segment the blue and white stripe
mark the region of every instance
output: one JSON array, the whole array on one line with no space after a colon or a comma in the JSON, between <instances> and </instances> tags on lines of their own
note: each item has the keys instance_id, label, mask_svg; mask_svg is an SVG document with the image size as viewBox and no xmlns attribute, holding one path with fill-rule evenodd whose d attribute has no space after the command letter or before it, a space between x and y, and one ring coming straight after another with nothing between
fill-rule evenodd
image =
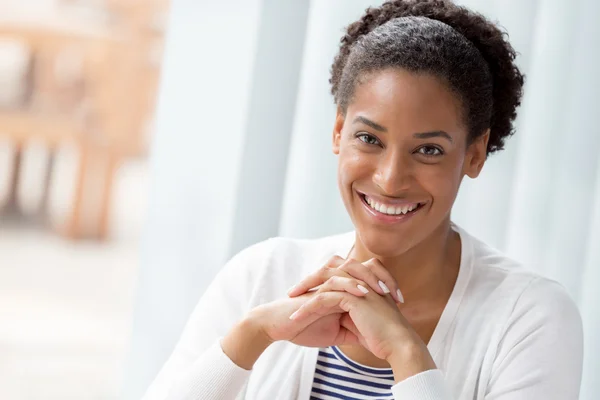
<instances>
[{"instance_id":1,"label":"blue and white stripe","mask_svg":"<svg viewBox=\"0 0 600 400\"><path fill-rule=\"evenodd\" d=\"M389 368L374 368L362 365L353 361L344 355L337 347L333 346L319 350L310 400L337 400L341 399L348 400L381 400L394 399L390 388L394 383L393 371Z\"/></svg>"}]
</instances>

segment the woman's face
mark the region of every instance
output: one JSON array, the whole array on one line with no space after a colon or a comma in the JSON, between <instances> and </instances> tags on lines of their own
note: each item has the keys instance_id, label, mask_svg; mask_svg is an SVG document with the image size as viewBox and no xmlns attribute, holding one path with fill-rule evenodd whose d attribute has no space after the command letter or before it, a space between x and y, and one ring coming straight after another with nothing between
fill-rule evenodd
<instances>
[{"instance_id":1,"label":"woman's face","mask_svg":"<svg viewBox=\"0 0 600 400\"><path fill-rule=\"evenodd\" d=\"M338 182L342 197L362 243L370 252L382 257L392 257L401 255L431 235L442 224L449 221L450 212L463 176L477 177L484 163L488 134L483 135L467 148L467 130L462 117L460 100L440 79L428 74L419 74L397 69L389 69L368 75L355 89L354 95L345 116L338 110L333 136L333 150L339 157Z\"/></svg>"}]
</instances>

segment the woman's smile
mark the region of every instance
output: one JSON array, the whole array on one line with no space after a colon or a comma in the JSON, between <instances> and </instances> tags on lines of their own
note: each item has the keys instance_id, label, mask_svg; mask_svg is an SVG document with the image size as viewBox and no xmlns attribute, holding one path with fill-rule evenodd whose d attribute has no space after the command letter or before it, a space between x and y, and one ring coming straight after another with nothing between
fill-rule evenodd
<instances>
[{"instance_id":1,"label":"woman's smile","mask_svg":"<svg viewBox=\"0 0 600 400\"><path fill-rule=\"evenodd\" d=\"M426 203L424 202L414 202L398 199L384 199L375 195L371 195L355 191L366 213L374 222L378 223L393 224L405 222L421 210Z\"/></svg>"}]
</instances>

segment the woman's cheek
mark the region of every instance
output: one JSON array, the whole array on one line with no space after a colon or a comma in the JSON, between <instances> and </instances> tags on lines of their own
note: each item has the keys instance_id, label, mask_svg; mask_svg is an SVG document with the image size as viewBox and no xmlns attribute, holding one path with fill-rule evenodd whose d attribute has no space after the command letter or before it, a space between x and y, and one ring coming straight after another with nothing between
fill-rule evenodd
<instances>
[{"instance_id":1,"label":"woman's cheek","mask_svg":"<svg viewBox=\"0 0 600 400\"><path fill-rule=\"evenodd\" d=\"M422 174L419 180L421 185L433 198L435 203L452 203L457 194L459 179L453 174L449 174L448 171L441 168L434 169L431 169Z\"/></svg>"},{"instance_id":2,"label":"woman's cheek","mask_svg":"<svg viewBox=\"0 0 600 400\"><path fill-rule=\"evenodd\" d=\"M344 153L340 153L339 172L342 182L347 183L351 183L367 174L369 170L368 165L368 159L352 149L348 149L350 150Z\"/></svg>"}]
</instances>

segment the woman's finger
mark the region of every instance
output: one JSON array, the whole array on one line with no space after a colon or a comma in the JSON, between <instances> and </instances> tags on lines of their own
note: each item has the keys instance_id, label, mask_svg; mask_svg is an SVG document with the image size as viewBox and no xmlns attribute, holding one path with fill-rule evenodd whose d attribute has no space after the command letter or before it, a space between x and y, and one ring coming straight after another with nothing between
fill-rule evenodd
<instances>
[{"instance_id":1,"label":"woman's finger","mask_svg":"<svg viewBox=\"0 0 600 400\"><path fill-rule=\"evenodd\" d=\"M359 297L362 297L369 293L368 285L364 282L349 276L343 276L333 275L324 283L320 286L317 292L334 291L344 291Z\"/></svg>"},{"instance_id":2,"label":"woman's finger","mask_svg":"<svg viewBox=\"0 0 600 400\"><path fill-rule=\"evenodd\" d=\"M352 319L348 313L344 313L340 319L340 326L345 329L352 333L357 339L358 343L364 347L368 347L364 341L364 338L354 323Z\"/></svg>"},{"instance_id":3,"label":"woman's finger","mask_svg":"<svg viewBox=\"0 0 600 400\"><path fill-rule=\"evenodd\" d=\"M379 294L384 296L389 293L395 301L398 302L402 299L398 295L399 291L398 286L395 280L386 268L376 259L371 259L364 263L360 263L354 260L349 259L342 265L339 268L353 277L364 281Z\"/></svg>"},{"instance_id":4,"label":"woman's finger","mask_svg":"<svg viewBox=\"0 0 600 400\"><path fill-rule=\"evenodd\" d=\"M362 344L361 341L357 335L345 328L341 327L337 336L334 340L332 344L333 346L342 345L357 345Z\"/></svg>"},{"instance_id":5,"label":"woman's finger","mask_svg":"<svg viewBox=\"0 0 600 400\"><path fill-rule=\"evenodd\" d=\"M385 285L381 285L380 282L382 282L378 276L367 266L353 259L348 259L338 268L347 273L354 278L359 279L364 281L376 292L382 296L390 292Z\"/></svg>"},{"instance_id":6,"label":"woman's finger","mask_svg":"<svg viewBox=\"0 0 600 400\"><path fill-rule=\"evenodd\" d=\"M348 330L357 336L361 336L360 332L359 331L349 314L346 313L341 317L340 322L340 326L341 326Z\"/></svg>"},{"instance_id":7,"label":"woman's finger","mask_svg":"<svg viewBox=\"0 0 600 400\"><path fill-rule=\"evenodd\" d=\"M404 303L404 299L398 284L396 280L392 275L378 259L374 258L364 263L383 283L385 287L387 287L389 291L392 296L397 302Z\"/></svg>"},{"instance_id":8,"label":"woman's finger","mask_svg":"<svg viewBox=\"0 0 600 400\"><path fill-rule=\"evenodd\" d=\"M320 285L327 281L330 277L334 275L339 266L344 263L344 259L338 256L334 256L328 260L327 263L317 270L309 275L300 282L288 290L288 297L294 297L306 293L307 291Z\"/></svg>"},{"instance_id":9,"label":"woman's finger","mask_svg":"<svg viewBox=\"0 0 600 400\"><path fill-rule=\"evenodd\" d=\"M353 302L358 298L355 296L345 292L340 292L330 291L316 294L315 296L303 305L288 318L298 321L311 315L315 314L321 317L335 313L349 312Z\"/></svg>"}]
</instances>

